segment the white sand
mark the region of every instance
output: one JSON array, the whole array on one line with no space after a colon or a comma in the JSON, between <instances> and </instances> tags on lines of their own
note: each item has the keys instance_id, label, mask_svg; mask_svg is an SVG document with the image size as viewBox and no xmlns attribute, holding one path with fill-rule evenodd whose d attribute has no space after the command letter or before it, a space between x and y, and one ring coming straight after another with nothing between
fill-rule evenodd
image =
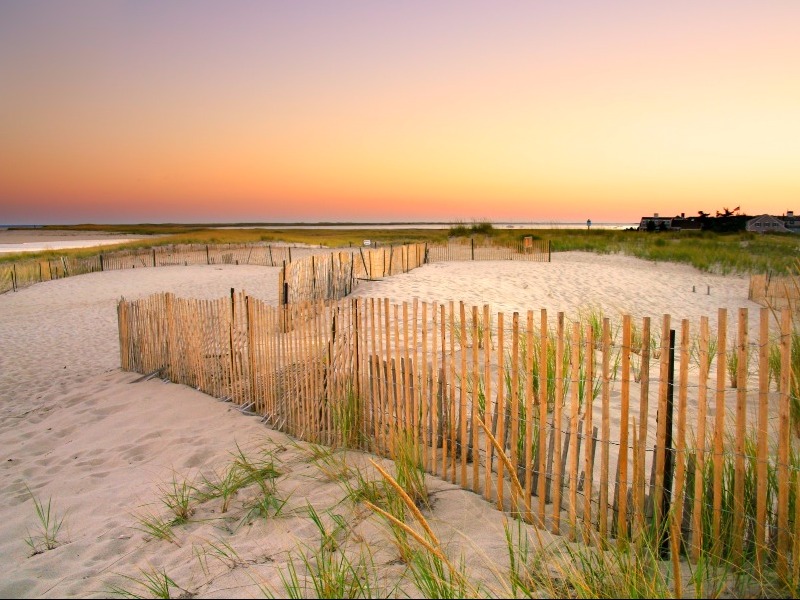
<instances>
[{"instance_id":1,"label":"white sand","mask_svg":"<svg viewBox=\"0 0 800 600\"><path fill-rule=\"evenodd\" d=\"M569 319L598 310L615 321L625 312L637 318L650 316L653 326L660 325L663 314L672 314L672 328L680 328L680 319L688 318L696 325L701 316L708 316L712 326L716 325L718 308L727 308L729 322L736 317L736 312L741 306L751 310L750 322L756 324L759 305L747 299L749 280L748 276L726 276L704 273L686 265L652 262L621 255L600 255L582 252L553 253L551 263L503 261L439 263L427 265L413 271L357 288L353 296L389 297L398 301L411 301L415 297L425 301L464 301L468 306L489 304L494 312L503 312L509 317L516 310L523 316L528 310L547 309L550 319L563 310Z\"/></svg>"},{"instance_id":2,"label":"white sand","mask_svg":"<svg viewBox=\"0 0 800 600\"><path fill-rule=\"evenodd\" d=\"M0 460L3 466L0 483L0 597L105 597L114 583L141 594L147 593L122 576L141 577L141 569L162 568L182 587L201 597L260 596L259 584L281 596L280 573L286 573L287 552L306 542L316 544L313 527L303 511L308 501L320 512L329 509L344 515L375 552L375 563L388 579L400 569L385 530L354 516L337 483L322 478L299 445L225 404L189 388L156 380L134 383L139 375L120 372L115 305L120 296L134 298L166 290L185 297L220 297L234 287L274 303L277 299L277 268L223 265L106 272L47 282L0 296ZM501 262L437 264L359 287L356 295L443 301L453 299L506 311L546 308L554 315L559 309L575 315L579 309L601 308L611 316L624 310L657 318L666 311L675 318L708 315L714 324L717 307L758 309L747 298L747 278L706 275L688 267L645 262L620 256L567 253L554 255L551 264ZM279 494L290 497L282 517L237 528L238 521L220 513L217 500L202 505L191 524L175 528L179 545L152 538L138 530L135 514L149 511L165 514L157 486L171 483L174 472L180 479L223 469L238 444L247 450L266 444L279 449ZM505 555L501 514L477 496L431 477L436 502L430 518L457 555L460 548L496 589L489 567ZM26 487L45 503L51 497L55 513L65 516L60 546L33 556L24 540L38 532L34 504ZM237 550L240 561L199 558L220 540Z\"/></svg>"}]
</instances>

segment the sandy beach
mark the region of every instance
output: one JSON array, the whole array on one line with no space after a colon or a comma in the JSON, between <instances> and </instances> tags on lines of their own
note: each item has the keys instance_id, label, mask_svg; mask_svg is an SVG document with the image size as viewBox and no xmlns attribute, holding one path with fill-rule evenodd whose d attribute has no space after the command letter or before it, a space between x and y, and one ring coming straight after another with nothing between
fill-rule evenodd
<instances>
[{"instance_id":1,"label":"sandy beach","mask_svg":"<svg viewBox=\"0 0 800 600\"><path fill-rule=\"evenodd\" d=\"M4 597L107 597L115 584L144 593L132 579L151 569L163 570L184 590L197 597L259 597L265 588L278 597L284 594L280 577L303 544L315 544L319 536L308 517L309 503L320 513L342 514L360 541L373 551L372 559L386 583L402 570L385 528L347 503L341 483L323 473L311 458L313 448L267 428L255 417L242 415L233 407L187 387L120 371L116 311L116 301L168 290L182 297L213 298L227 295L232 287L276 304L278 268L218 265L140 269L92 274L46 282L0 296L0 438L3 450L0 480L0 594ZM553 254L552 263L486 262L430 264L409 273L359 285L353 295L408 300L462 301L506 312L548 309L550 315L562 310L572 318L585 311L600 310L612 318L625 312L658 320L664 313L696 323L703 314L714 322L718 308L749 308L751 324L757 324L758 305L747 300L748 278L702 273L688 266L649 262L624 256L573 252ZM215 502L201 505L188 524L177 528L175 541L156 539L140 530L139 515L164 511L159 489L178 479L193 481L224 468L239 447L253 453L268 447L281 474L276 487L286 503L278 517L241 524L241 512L223 513ZM434 477L427 478L435 500L428 517L452 555L464 554L469 568L483 576L487 588L503 593L493 571L507 569L502 514L481 498ZM25 540L37 531L33 494L65 519L58 547L33 555ZM347 464L366 464L367 456L349 452ZM224 545L236 550L235 556L222 557L212 551Z\"/></svg>"}]
</instances>

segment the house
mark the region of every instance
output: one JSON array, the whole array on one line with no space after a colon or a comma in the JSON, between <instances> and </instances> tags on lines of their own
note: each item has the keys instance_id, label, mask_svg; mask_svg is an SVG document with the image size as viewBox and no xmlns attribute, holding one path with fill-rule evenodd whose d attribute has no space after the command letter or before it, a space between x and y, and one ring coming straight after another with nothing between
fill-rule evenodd
<instances>
[{"instance_id":1,"label":"house","mask_svg":"<svg viewBox=\"0 0 800 600\"><path fill-rule=\"evenodd\" d=\"M774 232L788 232L789 230L785 225L783 219L766 214L764 214L746 221L746 231L759 232L759 233Z\"/></svg>"},{"instance_id":2,"label":"house","mask_svg":"<svg viewBox=\"0 0 800 600\"><path fill-rule=\"evenodd\" d=\"M653 217L642 217L639 225L638 230L643 231L670 231L693 230L702 230L702 221L696 217L686 217L684 212L674 217L660 217L658 213L654 213Z\"/></svg>"},{"instance_id":3,"label":"house","mask_svg":"<svg viewBox=\"0 0 800 600\"><path fill-rule=\"evenodd\" d=\"M685 217L685 213L681 213L681 215L673 218L671 224L672 230L680 231L683 230L693 230L700 231L703 227L703 221L698 217Z\"/></svg>"},{"instance_id":4,"label":"house","mask_svg":"<svg viewBox=\"0 0 800 600\"><path fill-rule=\"evenodd\" d=\"M673 217L659 217L659 213L654 213L653 217L642 217L638 229L641 231L662 231L669 230L672 226Z\"/></svg>"},{"instance_id":5,"label":"house","mask_svg":"<svg viewBox=\"0 0 800 600\"><path fill-rule=\"evenodd\" d=\"M795 216L793 211L787 211L785 216L779 217L783 222L784 226L790 231L796 233L800 233L800 216Z\"/></svg>"}]
</instances>

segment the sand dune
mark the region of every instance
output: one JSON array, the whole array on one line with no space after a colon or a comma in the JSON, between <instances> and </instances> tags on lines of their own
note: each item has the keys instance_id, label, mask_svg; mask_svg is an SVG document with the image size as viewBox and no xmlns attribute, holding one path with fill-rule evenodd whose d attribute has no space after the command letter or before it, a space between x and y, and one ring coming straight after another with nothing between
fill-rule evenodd
<instances>
[{"instance_id":1,"label":"sand dune","mask_svg":"<svg viewBox=\"0 0 800 600\"><path fill-rule=\"evenodd\" d=\"M297 444L229 405L182 386L119 371L116 301L168 290L180 296L209 298L227 295L232 287L277 303L277 268L223 265L106 272L47 282L0 296L0 434L3 451L0 481L0 594L4 597L107 597L112 585L137 586L123 576L136 577L149 568L163 568L181 587L200 597L260 596L261 586L281 595L281 575L300 544L317 543L306 505L342 514L374 552L373 560L388 582L401 568L385 530L343 500L342 486L322 473L312 460L308 444ZM603 309L610 317L624 311L656 318L665 313L695 321L703 314L714 319L718 307L758 309L747 298L747 278L704 274L685 266L651 263L627 257L566 253L554 255L551 264L502 262L433 264L403 275L361 285L354 294L404 300L460 300L508 312L543 308L575 315L582 310ZM157 486L223 469L238 446L252 453L265 446L272 450L281 473L277 491L288 500L281 517L240 525L241 510L223 514L215 502L202 505L189 524L176 529L177 543L152 538L137 528L137 514L164 512ZM505 552L501 514L476 495L429 477L435 500L430 519L456 556L460 552L494 586L493 569L502 568ZM37 533L34 506L29 489L63 516L62 545L33 556L24 539ZM209 559L208 549L223 542L236 550L238 560ZM349 463L364 464L367 456L348 452Z\"/></svg>"}]
</instances>

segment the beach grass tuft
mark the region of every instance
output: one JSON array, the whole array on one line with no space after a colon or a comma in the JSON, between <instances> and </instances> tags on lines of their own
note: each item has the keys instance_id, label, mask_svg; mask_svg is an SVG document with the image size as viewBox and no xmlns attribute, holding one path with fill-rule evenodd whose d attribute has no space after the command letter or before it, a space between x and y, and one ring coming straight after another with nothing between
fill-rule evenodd
<instances>
[{"instance_id":1,"label":"beach grass tuft","mask_svg":"<svg viewBox=\"0 0 800 600\"><path fill-rule=\"evenodd\" d=\"M165 518L157 514L152 513L139 513L134 516L137 523L136 529L155 539L159 539L180 545L173 530L173 520Z\"/></svg>"},{"instance_id":2,"label":"beach grass tuft","mask_svg":"<svg viewBox=\"0 0 800 600\"><path fill-rule=\"evenodd\" d=\"M167 599L172 598L172 589L184 593L179 597L191 597L190 593L179 586L166 572L164 568L158 569L153 566L148 569L140 569L140 576L130 576L121 574L119 575L137 586L134 590L115 584L110 586L108 590L109 594L125 598L160 598Z\"/></svg>"},{"instance_id":3,"label":"beach grass tuft","mask_svg":"<svg viewBox=\"0 0 800 600\"><path fill-rule=\"evenodd\" d=\"M46 504L43 502L26 486L27 491L34 503L34 507L37 520L37 531L35 535L28 532L28 536L25 541L34 555L56 548L61 543L59 537L64 521L64 517L58 517L52 507L52 498L48 499Z\"/></svg>"},{"instance_id":4,"label":"beach grass tuft","mask_svg":"<svg viewBox=\"0 0 800 600\"><path fill-rule=\"evenodd\" d=\"M160 486L159 489L162 495L161 499L163 503L174 516L172 523L174 525L179 525L188 522L195 510L193 506L193 502L196 495L196 487L185 479L180 482L174 473L170 484Z\"/></svg>"}]
</instances>

